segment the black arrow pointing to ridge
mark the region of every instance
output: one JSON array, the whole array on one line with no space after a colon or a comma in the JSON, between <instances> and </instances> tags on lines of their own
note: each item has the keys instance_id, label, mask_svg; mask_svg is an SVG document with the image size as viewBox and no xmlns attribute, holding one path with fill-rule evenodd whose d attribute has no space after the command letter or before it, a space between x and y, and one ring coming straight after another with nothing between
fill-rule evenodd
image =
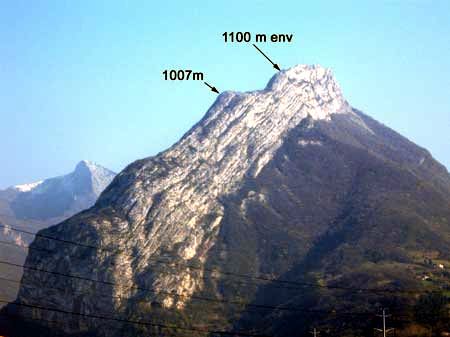
<instances>
[{"instance_id":1,"label":"black arrow pointing to ridge","mask_svg":"<svg viewBox=\"0 0 450 337\"><path fill-rule=\"evenodd\" d=\"M254 44L253 45L267 60L272 64L275 69L279 71L281 70L277 64L275 63L263 52Z\"/></svg>"},{"instance_id":2,"label":"black arrow pointing to ridge","mask_svg":"<svg viewBox=\"0 0 450 337\"><path fill-rule=\"evenodd\" d=\"M212 92L214 92L218 94L219 94L219 92L215 87L210 85L206 82L203 83L210 88Z\"/></svg>"}]
</instances>

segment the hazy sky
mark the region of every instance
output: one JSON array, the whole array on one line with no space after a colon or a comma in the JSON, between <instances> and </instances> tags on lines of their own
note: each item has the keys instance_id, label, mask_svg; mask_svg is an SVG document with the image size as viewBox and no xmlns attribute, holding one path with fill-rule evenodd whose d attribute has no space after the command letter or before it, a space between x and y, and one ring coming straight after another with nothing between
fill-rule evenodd
<instances>
[{"instance_id":1,"label":"hazy sky","mask_svg":"<svg viewBox=\"0 0 450 337\"><path fill-rule=\"evenodd\" d=\"M450 1L253 1L61 1L32 1L6 0L0 2L0 151L1 155L0 188L70 172L80 159L89 159L117 171L136 159L155 154L172 144L200 118L217 97L200 82L169 82L163 80L162 71L168 68L186 68L204 72L207 80L221 90L247 91L263 88L275 71L250 44L224 44L222 34L226 31L249 31L255 33L291 33L295 36L291 44L260 44L261 48L284 69L299 63L318 64L332 68L348 102L429 150L441 162L450 168Z\"/></svg>"}]
</instances>

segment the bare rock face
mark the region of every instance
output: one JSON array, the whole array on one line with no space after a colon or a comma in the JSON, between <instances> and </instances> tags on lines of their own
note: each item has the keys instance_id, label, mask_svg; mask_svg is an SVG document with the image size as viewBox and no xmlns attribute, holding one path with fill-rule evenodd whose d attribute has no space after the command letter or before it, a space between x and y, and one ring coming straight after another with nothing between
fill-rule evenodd
<instances>
[{"instance_id":1,"label":"bare rock face","mask_svg":"<svg viewBox=\"0 0 450 337\"><path fill-rule=\"evenodd\" d=\"M368 194L357 186L366 186L366 178L355 181L364 164L378 176L371 183L374 189L385 184L381 167L392 176L404 171L411 183L424 180L440 206L450 199L450 178L447 171L425 151L351 107L344 98L330 71L319 66L300 65L274 75L264 90L243 93L225 92L220 95L201 121L169 149L155 156L134 162L118 174L93 207L41 233L49 236L101 247L97 250L38 238L32 246L54 251L50 254L31 253L26 262L28 266L110 282L109 286L42 273L26 272L18 299L21 303L33 303L88 313L112 312L117 315L160 318L171 313L194 313L196 293L218 298L240 296L250 301L265 297L255 287L243 293L222 291L225 281L210 282L211 268L219 273L224 265L231 266L237 272L245 274L262 272L271 274L275 279L295 270L293 277L318 269L332 273L325 282L332 282L342 277L341 270L332 270L331 265L339 245L331 247L324 238L346 222L351 211L348 204L355 193L365 198ZM55 313L16 308L19 315L36 315L67 320L61 328L69 332L91 331L112 336L114 328L74 317L68 318ZM220 323L225 327L256 326L254 317L241 322L224 308L216 310L224 317ZM316 248L315 243L326 245L326 254L317 256L317 266L310 262ZM51 284L54 289L26 287L25 284ZM445 206L435 212L446 219ZM277 256L283 247L289 253L284 257ZM232 252L240 249L249 253L243 256ZM355 206L354 212L363 212L368 205L359 208ZM442 254L448 254L445 241L442 245ZM448 223L443 223L440 230L448 231ZM211 319L205 316L198 322L203 324ZM347 240L345 235L336 240ZM377 190L376 197L384 195ZM282 296L278 300L289 300Z\"/></svg>"},{"instance_id":2,"label":"bare rock face","mask_svg":"<svg viewBox=\"0 0 450 337\"><path fill-rule=\"evenodd\" d=\"M220 202L220 197L231 193L237 189L245 176L256 176L272 157L281 144L284 136L303 119L309 115L315 120L326 120L333 113L349 113L350 110L329 71L321 67L298 66L283 72L273 78L265 90L246 93L223 92L207 113L203 120L191 130L175 145L158 156L143 161L138 170L132 172L133 178L129 177L129 169L122 172L117 179L118 185L123 178L132 183L125 190L109 189L101 199L99 205L110 203L127 215L126 222L112 222L108 225L124 233L127 239L116 244L126 251L139 251L139 259L132 259L124 255L118 256L114 275L129 275L130 279L146 270L149 258L163 250L173 251L181 260L199 259L202 264L215 239L223 214L223 207ZM163 301L165 306L177 305L180 309L191 294L201 286L201 274L192 278L191 271L185 270L175 275L155 274L152 286L185 295L184 299L167 297ZM131 230L133 234L133 241L127 238ZM122 291L115 288L115 294L120 295Z\"/></svg>"}]
</instances>

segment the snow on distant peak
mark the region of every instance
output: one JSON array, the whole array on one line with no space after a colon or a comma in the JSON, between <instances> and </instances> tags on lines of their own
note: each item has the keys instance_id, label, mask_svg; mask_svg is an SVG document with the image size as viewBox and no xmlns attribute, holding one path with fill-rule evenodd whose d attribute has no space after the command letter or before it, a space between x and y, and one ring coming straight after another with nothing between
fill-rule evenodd
<instances>
[{"instance_id":1,"label":"snow on distant peak","mask_svg":"<svg viewBox=\"0 0 450 337\"><path fill-rule=\"evenodd\" d=\"M112 172L110 170L92 161L86 160L81 160L77 165L76 169L77 168L82 167L88 168L91 172L94 172L100 170L104 170Z\"/></svg>"},{"instance_id":2,"label":"snow on distant peak","mask_svg":"<svg viewBox=\"0 0 450 337\"><path fill-rule=\"evenodd\" d=\"M81 160L78 164L75 170L76 171L82 167L87 168L91 175L92 183L94 192L98 195L102 192L105 187L109 184L114 177L115 173L108 169L91 161L85 160Z\"/></svg>"},{"instance_id":3,"label":"snow on distant peak","mask_svg":"<svg viewBox=\"0 0 450 337\"><path fill-rule=\"evenodd\" d=\"M43 183L43 180L40 181L32 183L26 184L17 185L13 186L13 190L14 189L21 192L28 192L34 189L38 186Z\"/></svg>"},{"instance_id":4,"label":"snow on distant peak","mask_svg":"<svg viewBox=\"0 0 450 337\"><path fill-rule=\"evenodd\" d=\"M91 161L83 160L77 164L75 169L72 173L52 178L50 178L31 183L12 186L11 189L24 193L31 192L35 193L38 192L40 193L49 188L49 186L54 186L61 183L70 189L74 182L74 177L86 177L91 180L93 190L96 195L99 195L103 190L111 181L114 177L115 173L108 169ZM81 180L77 180L78 185Z\"/></svg>"},{"instance_id":5,"label":"snow on distant peak","mask_svg":"<svg viewBox=\"0 0 450 337\"><path fill-rule=\"evenodd\" d=\"M91 161L85 160L81 160L76 166L75 170L82 168L86 168L90 170L92 169L96 169L94 168L98 167L100 166Z\"/></svg>"},{"instance_id":6,"label":"snow on distant peak","mask_svg":"<svg viewBox=\"0 0 450 337\"><path fill-rule=\"evenodd\" d=\"M88 167L100 167L98 166L102 167L101 166L92 161L87 160L83 160L79 162L81 163L79 164L83 164Z\"/></svg>"}]
</instances>

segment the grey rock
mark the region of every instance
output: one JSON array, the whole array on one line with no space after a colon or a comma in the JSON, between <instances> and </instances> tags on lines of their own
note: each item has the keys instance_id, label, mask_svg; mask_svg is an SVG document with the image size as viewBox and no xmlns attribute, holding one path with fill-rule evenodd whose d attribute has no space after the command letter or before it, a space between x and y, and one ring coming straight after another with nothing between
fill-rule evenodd
<instances>
[{"instance_id":1,"label":"grey rock","mask_svg":"<svg viewBox=\"0 0 450 337\"><path fill-rule=\"evenodd\" d=\"M53 250L51 254L29 253L26 265L108 282L112 285L64 278L45 273L25 272L22 282L36 286L21 288L17 301L89 313L103 313L117 317L136 317L168 320L185 315L190 324L219 324L224 328L260 328L281 336L293 333L284 329L304 321L270 312L263 319L243 313L224 304L211 308L196 300L198 294L217 299L244 300L256 303L272 300L278 305L294 302L301 305L310 297L315 306L322 297L315 291L304 291L301 297L275 293L269 285L235 285L220 273L227 270L242 274L264 274L276 278L305 279L330 284L342 282L363 282L361 266L381 247L386 248L386 255L379 258L398 263L410 262L413 243L404 241L403 236L413 228L421 228L427 239L414 245L414 249L426 251L435 247L444 258L449 256L449 223L450 177L446 169L434 160L428 152L350 106L344 98L330 71L319 66L300 65L276 74L264 90L242 93L222 92L203 118L174 145L160 154L134 162L117 175L92 208L40 233L45 235L99 247L98 250L37 238L32 246ZM16 308L19 315L44 317L66 321L60 327L67 332L96 332L102 335L120 335L113 323L93 321L47 311L39 312ZM381 271L372 275L364 274L366 287L376 284L380 275L398 283L400 276ZM433 199L433 207L420 201L426 195ZM432 218L441 219L438 225L429 225ZM386 223L399 223L393 230ZM211 269L217 271L218 280L212 276ZM364 256L355 263L353 255ZM408 221L405 214L411 214L415 218ZM52 290L37 285L52 285ZM394 204L400 211L389 210ZM166 263L155 263L162 258Z\"/></svg>"}]
</instances>

